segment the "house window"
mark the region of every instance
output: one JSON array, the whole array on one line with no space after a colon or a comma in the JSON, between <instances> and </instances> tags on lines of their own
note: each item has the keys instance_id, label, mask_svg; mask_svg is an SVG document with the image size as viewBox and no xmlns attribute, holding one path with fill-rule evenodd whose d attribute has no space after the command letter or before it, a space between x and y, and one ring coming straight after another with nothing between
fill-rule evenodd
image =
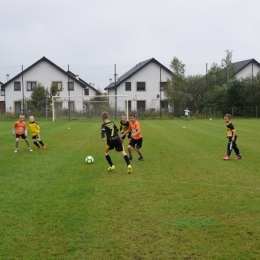
<instances>
[{"instance_id":1,"label":"house window","mask_svg":"<svg viewBox=\"0 0 260 260\"><path fill-rule=\"evenodd\" d=\"M21 82L14 82L14 91L21 91Z\"/></svg>"},{"instance_id":2,"label":"house window","mask_svg":"<svg viewBox=\"0 0 260 260\"><path fill-rule=\"evenodd\" d=\"M164 91L164 89L167 84L167 82L160 82L160 87L159 91Z\"/></svg>"},{"instance_id":3,"label":"house window","mask_svg":"<svg viewBox=\"0 0 260 260\"><path fill-rule=\"evenodd\" d=\"M68 91L74 91L74 82L68 82Z\"/></svg>"},{"instance_id":4,"label":"house window","mask_svg":"<svg viewBox=\"0 0 260 260\"><path fill-rule=\"evenodd\" d=\"M89 90L90 89L86 88L84 90L84 95L89 95Z\"/></svg>"},{"instance_id":5,"label":"house window","mask_svg":"<svg viewBox=\"0 0 260 260\"><path fill-rule=\"evenodd\" d=\"M141 112L141 111L145 111L145 101L137 101L137 110Z\"/></svg>"},{"instance_id":6,"label":"house window","mask_svg":"<svg viewBox=\"0 0 260 260\"><path fill-rule=\"evenodd\" d=\"M131 91L131 82L125 82L125 91Z\"/></svg>"},{"instance_id":7,"label":"house window","mask_svg":"<svg viewBox=\"0 0 260 260\"><path fill-rule=\"evenodd\" d=\"M146 86L145 82L137 82L137 91L145 91L146 89L146 87L145 84Z\"/></svg>"},{"instance_id":8,"label":"house window","mask_svg":"<svg viewBox=\"0 0 260 260\"><path fill-rule=\"evenodd\" d=\"M33 90L36 86L36 82L27 82L27 91L33 91Z\"/></svg>"},{"instance_id":9,"label":"house window","mask_svg":"<svg viewBox=\"0 0 260 260\"><path fill-rule=\"evenodd\" d=\"M52 82L52 85L55 85L53 84L57 85L59 91L62 91L62 82L56 81L58 82Z\"/></svg>"},{"instance_id":10,"label":"house window","mask_svg":"<svg viewBox=\"0 0 260 260\"><path fill-rule=\"evenodd\" d=\"M21 103L22 102L19 101L15 102L15 114L21 114Z\"/></svg>"},{"instance_id":11,"label":"house window","mask_svg":"<svg viewBox=\"0 0 260 260\"><path fill-rule=\"evenodd\" d=\"M72 112L74 109L74 101L69 101L68 103L68 107Z\"/></svg>"},{"instance_id":12,"label":"house window","mask_svg":"<svg viewBox=\"0 0 260 260\"><path fill-rule=\"evenodd\" d=\"M161 103L161 109L168 109L168 101L164 100L162 100Z\"/></svg>"},{"instance_id":13,"label":"house window","mask_svg":"<svg viewBox=\"0 0 260 260\"><path fill-rule=\"evenodd\" d=\"M1 96L5 96L5 89L1 89Z\"/></svg>"}]
</instances>

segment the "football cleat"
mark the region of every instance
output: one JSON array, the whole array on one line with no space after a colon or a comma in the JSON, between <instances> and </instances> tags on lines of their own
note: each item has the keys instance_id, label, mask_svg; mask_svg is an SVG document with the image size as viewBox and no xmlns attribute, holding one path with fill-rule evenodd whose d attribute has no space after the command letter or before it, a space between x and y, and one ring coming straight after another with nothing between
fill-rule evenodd
<instances>
[{"instance_id":1,"label":"football cleat","mask_svg":"<svg viewBox=\"0 0 260 260\"><path fill-rule=\"evenodd\" d=\"M226 155L226 156L223 157L223 160L230 160L230 157Z\"/></svg>"},{"instance_id":2,"label":"football cleat","mask_svg":"<svg viewBox=\"0 0 260 260\"><path fill-rule=\"evenodd\" d=\"M115 169L115 166L113 165L107 168L109 169L106 170L110 171Z\"/></svg>"},{"instance_id":3,"label":"football cleat","mask_svg":"<svg viewBox=\"0 0 260 260\"><path fill-rule=\"evenodd\" d=\"M132 173L132 166L130 165L128 165L127 169L127 173L130 174Z\"/></svg>"},{"instance_id":4,"label":"football cleat","mask_svg":"<svg viewBox=\"0 0 260 260\"><path fill-rule=\"evenodd\" d=\"M235 159L242 159L242 158L241 154L240 156L236 156Z\"/></svg>"}]
</instances>

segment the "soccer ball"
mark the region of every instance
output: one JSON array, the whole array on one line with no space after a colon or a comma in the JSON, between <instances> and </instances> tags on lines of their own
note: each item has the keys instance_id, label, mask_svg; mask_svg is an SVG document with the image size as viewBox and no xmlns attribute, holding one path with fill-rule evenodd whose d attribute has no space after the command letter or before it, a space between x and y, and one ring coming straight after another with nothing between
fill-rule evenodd
<instances>
[{"instance_id":1,"label":"soccer ball","mask_svg":"<svg viewBox=\"0 0 260 260\"><path fill-rule=\"evenodd\" d=\"M94 162L94 158L92 156L88 156L85 158L85 162L88 164L90 164Z\"/></svg>"}]
</instances>

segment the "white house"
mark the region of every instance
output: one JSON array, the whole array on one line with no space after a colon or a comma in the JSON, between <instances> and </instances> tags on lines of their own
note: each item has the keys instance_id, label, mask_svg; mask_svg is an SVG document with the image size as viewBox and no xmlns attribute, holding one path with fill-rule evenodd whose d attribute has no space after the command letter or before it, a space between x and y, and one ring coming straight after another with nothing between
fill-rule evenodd
<instances>
[{"instance_id":1,"label":"white house","mask_svg":"<svg viewBox=\"0 0 260 260\"><path fill-rule=\"evenodd\" d=\"M4 106L5 108L4 103L4 88L2 88L3 83L1 81L0 83L1 94L0 97L0 112L4 112Z\"/></svg>"},{"instance_id":2,"label":"white house","mask_svg":"<svg viewBox=\"0 0 260 260\"><path fill-rule=\"evenodd\" d=\"M75 98L72 96L86 96L100 94L97 90L74 74L72 72L63 70L45 57L43 57L26 69L14 77L9 80L1 86L1 95L4 96L5 111L18 114L26 110L26 103L24 100L30 99L33 89L40 83L46 88L50 88L54 82L58 85L60 98L59 105L60 108L70 108L72 110L80 111L83 107L83 98ZM69 96L72 98L62 98ZM24 103L25 108L22 107Z\"/></svg>"},{"instance_id":3,"label":"white house","mask_svg":"<svg viewBox=\"0 0 260 260\"><path fill-rule=\"evenodd\" d=\"M128 95L128 110L146 110L151 109L160 110L160 101L161 103L161 109L168 109L168 104L165 99L163 89L167 82L167 79L171 79L171 70L170 70L153 58L141 62L121 76L120 76L116 82L112 82L104 89L108 91L108 95ZM126 102L121 109L126 109ZM110 97L111 102L115 97ZM120 99L118 97L117 102L119 103ZM118 103L117 106L121 106Z\"/></svg>"},{"instance_id":4,"label":"white house","mask_svg":"<svg viewBox=\"0 0 260 260\"><path fill-rule=\"evenodd\" d=\"M256 76L256 75L260 70L260 63L259 63L254 59L249 59L247 60L241 61L232 63L236 71L235 73L235 77L238 79L243 78L250 76Z\"/></svg>"}]
</instances>

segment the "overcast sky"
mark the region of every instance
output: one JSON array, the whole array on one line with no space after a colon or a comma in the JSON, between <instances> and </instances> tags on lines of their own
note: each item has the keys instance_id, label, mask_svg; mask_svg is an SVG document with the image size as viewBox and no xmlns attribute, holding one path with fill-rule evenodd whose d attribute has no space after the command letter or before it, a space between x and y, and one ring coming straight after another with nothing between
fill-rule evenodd
<instances>
[{"instance_id":1,"label":"overcast sky","mask_svg":"<svg viewBox=\"0 0 260 260\"><path fill-rule=\"evenodd\" d=\"M44 56L65 70L69 67L72 72L79 75L82 79L89 83L95 83L95 87L102 89L108 85L109 78L113 78L115 64L119 76L140 62L154 57L167 68L175 55L185 64L187 69L194 68L192 73L199 74L204 73L206 63L210 66L214 61L220 65L221 59L225 57L225 50L233 50L233 62L254 58L260 62L260 20L259 16L260 0L126 0L0 0L0 79L2 83L6 83L6 74L9 73L11 78L21 71L21 65L26 68Z\"/></svg>"}]
</instances>

